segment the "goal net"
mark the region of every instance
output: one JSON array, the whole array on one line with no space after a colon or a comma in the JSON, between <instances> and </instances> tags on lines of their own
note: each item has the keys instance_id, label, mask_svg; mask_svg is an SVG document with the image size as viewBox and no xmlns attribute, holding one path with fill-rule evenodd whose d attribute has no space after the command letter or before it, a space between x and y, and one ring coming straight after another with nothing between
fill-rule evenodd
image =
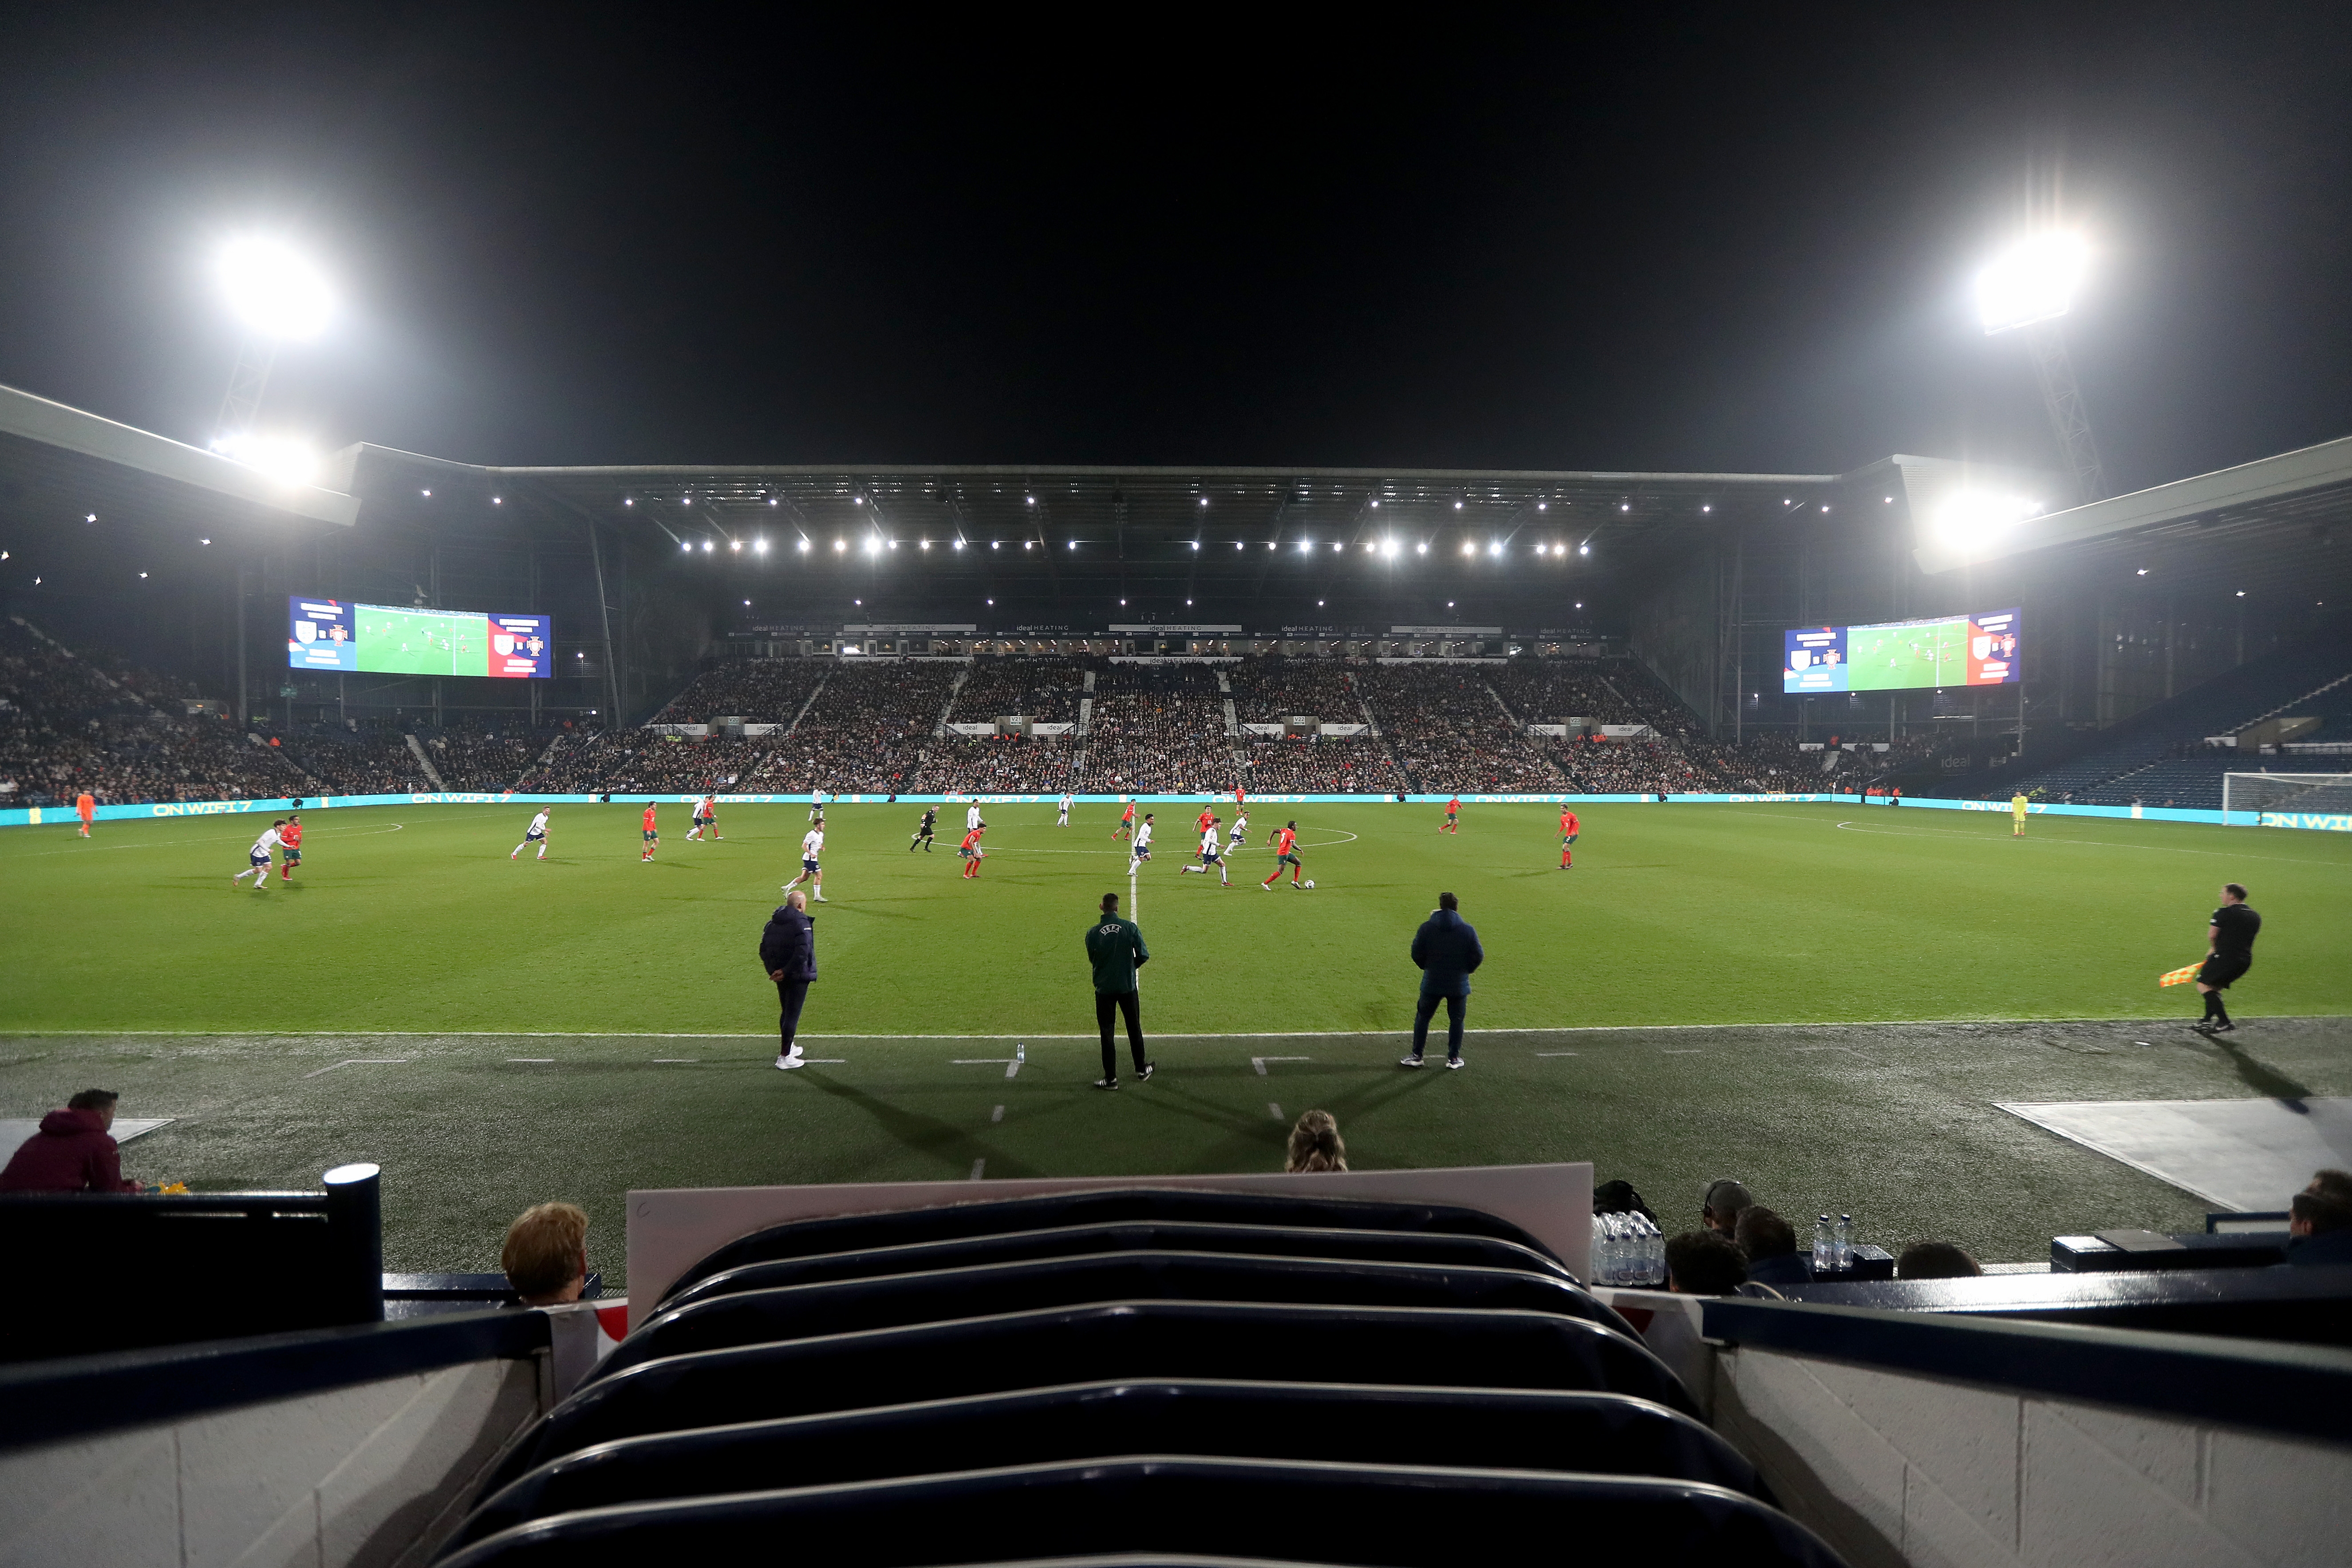
<instances>
[{"instance_id":1,"label":"goal net","mask_svg":"<svg viewBox=\"0 0 2352 1568\"><path fill-rule=\"evenodd\" d=\"M2235 820L2242 813L2248 820L2259 821L2259 814L2282 813L2341 815L2352 811L2352 773L2231 773L2224 774L2222 809L2226 820Z\"/></svg>"}]
</instances>

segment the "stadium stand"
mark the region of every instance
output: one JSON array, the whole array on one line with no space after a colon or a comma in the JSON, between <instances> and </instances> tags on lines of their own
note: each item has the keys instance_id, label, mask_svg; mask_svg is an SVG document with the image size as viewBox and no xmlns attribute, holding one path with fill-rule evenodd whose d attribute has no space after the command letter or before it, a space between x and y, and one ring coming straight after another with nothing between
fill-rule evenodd
<instances>
[{"instance_id":1,"label":"stadium stand","mask_svg":"<svg viewBox=\"0 0 2352 1568\"><path fill-rule=\"evenodd\" d=\"M815 660L760 658L729 662L703 672L653 717L652 723L703 724L721 717L735 717L749 722L790 724L832 665Z\"/></svg>"},{"instance_id":2,"label":"stadium stand","mask_svg":"<svg viewBox=\"0 0 2352 1568\"><path fill-rule=\"evenodd\" d=\"M1093 793L1166 793L1229 791L1238 773L1232 740L1225 732L1223 695L1213 668L1197 664L1141 665L1116 664L1097 673L1080 773L1082 790Z\"/></svg>"},{"instance_id":3,"label":"stadium stand","mask_svg":"<svg viewBox=\"0 0 2352 1568\"><path fill-rule=\"evenodd\" d=\"M1487 685L1484 666L1452 665L1426 668L1375 664L1365 675L1364 692L1367 705L1413 788L1422 791L1557 791L1564 786L1561 775L1532 739L1520 732L1514 719Z\"/></svg>"},{"instance_id":4,"label":"stadium stand","mask_svg":"<svg viewBox=\"0 0 2352 1568\"><path fill-rule=\"evenodd\" d=\"M2234 736L2267 718L2309 714L2326 721L2304 739L2312 743L2352 740L2352 648L2329 641L2264 657L2160 703L2089 739L2076 754L2062 761L1954 781L1954 788L1979 798L2004 798L2015 792L2062 803L2220 808L2225 772L2341 772L2343 760L2318 754L2253 754L2206 745L2209 737Z\"/></svg>"},{"instance_id":5,"label":"stadium stand","mask_svg":"<svg viewBox=\"0 0 2352 1568\"><path fill-rule=\"evenodd\" d=\"M820 787L829 792L877 794L908 792L945 711L952 688L965 668L957 662L850 662L831 670L798 724L771 747L768 758L752 769L763 790L794 795Z\"/></svg>"}]
</instances>

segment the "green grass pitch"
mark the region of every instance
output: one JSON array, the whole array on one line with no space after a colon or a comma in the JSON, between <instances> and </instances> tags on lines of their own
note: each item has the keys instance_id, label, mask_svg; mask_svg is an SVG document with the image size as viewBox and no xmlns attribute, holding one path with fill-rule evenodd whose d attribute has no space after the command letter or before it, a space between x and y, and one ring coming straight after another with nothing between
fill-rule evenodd
<instances>
[{"instance_id":1,"label":"green grass pitch","mask_svg":"<svg viewBox=\"0 0 2352 1568\"><path fill-rule=\"evenodd\" d=\"M638 806L556 806L549 859L509 861L531 807L411 806L309 813L305 868L257 894L230 886L266 816L185 818L1 833L0 1115L32 1115L93 1082L125 1092L124 1114L181 1118L125 1149L127 1169L215 1187L310 1185L326 1164L368 1157L387 1166L388 1267L490 1268L505 1221L530 1200L574 1196L601 1216L599 1264L617 1275L620 1194L630 1186L1272 1168L1287 1118L1313 1104L1336 1111L1360 1167L1582 1158L1633 1181L1677 1224L1707 1176L1738 1173L1788 1210L1851 1207L1874 1240L1947 1235L1997 1258L2035 1257L2055 1226L2195 1226L2201 1201L1994 1110L1992 1100L2183 1098L2352 1091L2341 1017L2352 1010L2352 837L2037 816L2015 841L2005 814L1819 806L1590 806L1572 872L1559 871L1555 807L1468 805L1459 837L1439 835L1436 807L1373 804L1258 808L1231 889L1182 875L1198 805L1160 808L1160 857L1139 876L1146 1019L1161 1070L1150 1085L1099 1095L1081 937L1103 890L1129 891L1112 806L1085 805L1059 830L1051 806L993 805L984 873L964 882L952 850L907 852L919 807L836 807L831 815L816 984L803 1025L824 1067L772 1072L773 992L755 963L759 928L797 861L804 806L723 807L724 842L685 842L686 808L665 805L658 858L638 862ZM1441 889L1455 891L1490 952L1472 1004L1471 1071L1402 1073L1393 1065L1416 983L1405 947ZM2153 982L2202 950L2204 917L2228 879L2246 882L2266 920L2256 967L2231 1000L2248 1027L2223 1047L2188 1033L2194 994ZM1267 832L1296 812L1314 892L1262 891ZM1013 1037L1028 1041L1028 1062L1007 1079ZM2037 1021L2139 1018L2170 1026Z\"/></svg>"}]
</instances>

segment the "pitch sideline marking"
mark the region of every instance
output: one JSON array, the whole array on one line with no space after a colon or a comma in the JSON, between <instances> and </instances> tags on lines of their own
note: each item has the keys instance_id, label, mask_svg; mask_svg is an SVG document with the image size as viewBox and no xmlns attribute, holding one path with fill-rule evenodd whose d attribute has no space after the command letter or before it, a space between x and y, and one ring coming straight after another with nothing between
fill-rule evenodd
<instances>
[{"instance_id":1,"label":"pitch sideline marking","mask_svg":"<svg viewBox=\"0 0 2352 1568\"><path fill-rule=\"evenodd\" d=\"M2276 857L2198 849L2161 845L2141 845L2105 840L2087 840L2035 834L2025 836L2026 842L2088 847L2115 847L2148 852L2187 854L2214 858L2246 858L2308 866L2314 862L2307 858ZM1961 837L1986 842L1998 842L1998 835L1972 833L1966 830L1924 827L1914 829L1894 829L1861 826L1848 820L1833 824L1837 829L1872 836L1898 837Z\"/></svg>"},{"instance_id":2,"label":"pitch sideline marking","mask_svg":"<svg viewBox=\"0 0 2352 1568\"><path fill-rule=\"evenodd\" d=\"M34 851L14 858L28 858L87 853L95 850L121 850L233 843L236 837L226 837L121 844L92 844L88 847L46 851ZM388 826L363 830L341 829L335 830L315 829L315 833L335 837L356 837L377 836L404 830L404 824L393 824Z\"/></svg>"},{"instance_id":3,"label":"pitch sideline marking","mask_svg":"<svg viewBox=\"0 0 2352 1568\"><path fill-rule=\"evenodd\" d=\"M772 1038L773 1032L707 1032L452 1030L430 1031L341 1028L309 1031L277 1029L0 1029L0 1038L247 1038L262 1039L416 1038L420 1039L530 1038L626 1039L677 1038L725 1040ZM1747 1029L1817 1030L1883 1029L1892 1027L1946 1027L2032 1026L2068 1024L2149 1026L2184 1024L2186 1016L2163 1018L2108 1018L2080 1016L1992 1018L1906 1018L1846 1021L1796 1021L1780 1020L1684 1024L1631 1023L1600 1026L1520 1026L1472 1029L1469 1033L1480 1037ZM1394 1029L1223 1032L1165 1031L1165 1037L1190 1040L1324 1038L1393 1039L1410 1032L1402 1026ZM1092 1041L1098 1037L1082 1033L1004 1035L854 1033L804 1034L799 1037L886 1041L1032 1039ZM2337 1014L2284 1014L2266 1016L2286 1019L2341 1019L2351 1016Z\"/></svg>"},{"instance_id":4,"label":"pitch sideline marking","mask_svg":"<svg viewBox=\"0 0 2352 1568\"><path fill-rule=\"evenodd\" d=\"M346 1066L356 1065L404 1065L414 1058L350 1058L314 1070L300 1076L305 1079L314 1078Z\"/></svg>"},{"instance_id":5,"label":"pitch sideline marking","mask_svg":"<svg viewBox=\"0 0 2352 1568\"><path fill-rule=\"evenodd\" d=\"M1262 1077L1268 1076L1266 1066L1267 1062L1306 1061L1312 1059L1305 1056L1254 1057L1250 1058L1257 1075Z\"/></svg>"},{"instance_id":6,"label":"pitch sideline marking","mask_svg":"<svg viewBox=\"0 0 2352 1568\"><path fill-rule=\"evenodd\" d=\"M1286 1120L1282 1108L1277 1102L1269 1102L1267 1107L1273 1119L1279 1122Z\"/></svg>"}]
</instances>

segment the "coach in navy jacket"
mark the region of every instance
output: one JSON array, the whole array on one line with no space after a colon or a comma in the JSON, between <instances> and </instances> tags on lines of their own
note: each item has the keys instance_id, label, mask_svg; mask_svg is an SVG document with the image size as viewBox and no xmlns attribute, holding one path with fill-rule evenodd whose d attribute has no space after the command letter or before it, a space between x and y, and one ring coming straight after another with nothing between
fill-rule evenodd
<instances>
[{"instance_id":1,"label":"coach in navy jacket","mask_svg":"<svg viewBox=\"0 0 2352 1568\"><path fill-rule=\"evenodd\" d=\"M1422 1067L1429 1026L1441 999L1448 1012L1448 1068L1461 1068L1464 1026L1471 974L1483 963L1485 953L1475 929L1460 919L1456 896L1449 891L1440 895L1440 908L1418 929L1410 951L1414 963L1423 971L1415 1015L1412 1052L1400 1065L1415 1068Z\"/></svg>"},{"instance_id":2,"label":"coach in navy jacket","mask_svg":"<svg viewBox=\"0 0 2352 1568\"><path fill-rule=\"evenodd\" d=\"M762 932L760 947L761 963L779 988L781 1047L774 1066L786 1070L801 1068L804 1062L794 1037L809 984L817 977L813 920L805 911L805 895L796 889L788 894L783 905L776 908Z\"/></svg>"}]
</instances>

